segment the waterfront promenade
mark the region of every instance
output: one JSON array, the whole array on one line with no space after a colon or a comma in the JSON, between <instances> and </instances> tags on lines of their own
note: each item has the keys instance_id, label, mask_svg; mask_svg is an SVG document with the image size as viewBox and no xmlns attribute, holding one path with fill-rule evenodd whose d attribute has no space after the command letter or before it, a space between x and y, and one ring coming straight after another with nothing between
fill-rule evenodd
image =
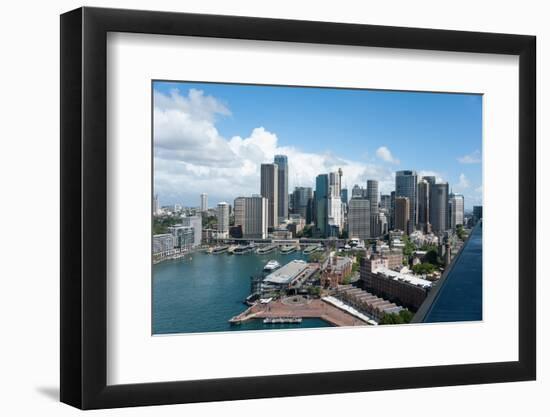
<instances>
[{"instance_id":1,"label":"waterfront promenade","mask_svg":"<svg viewBox=\"0 0 550 417\"><path fill-rule=\"evenodd\" d=\"M231 323L238 324L248 320L281 317L319 318L335 326L364 326L369 324L364 321L320 299L307 300L300 300L297 302L292 302L293 296L286 299L273 301L266 304L256 304L230 320Z\"/></svg>"}]
</instances>

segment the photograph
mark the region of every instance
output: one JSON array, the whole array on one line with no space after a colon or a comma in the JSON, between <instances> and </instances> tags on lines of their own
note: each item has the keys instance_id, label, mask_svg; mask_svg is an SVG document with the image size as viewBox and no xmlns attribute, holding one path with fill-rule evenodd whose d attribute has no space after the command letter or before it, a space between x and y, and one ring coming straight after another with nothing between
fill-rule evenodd
<instances>
[{"instance_id":1,"label":"photograph","mask_svg":"<svg viewBox=\"0 0 550 417\"><path fill-rule=\"evenodd\" d=\"M152 335L262 330L280 330L482 320L482 94L452 93L152 80L152 137L153 159L152 222Z\"/></svg>"}]
</instances>

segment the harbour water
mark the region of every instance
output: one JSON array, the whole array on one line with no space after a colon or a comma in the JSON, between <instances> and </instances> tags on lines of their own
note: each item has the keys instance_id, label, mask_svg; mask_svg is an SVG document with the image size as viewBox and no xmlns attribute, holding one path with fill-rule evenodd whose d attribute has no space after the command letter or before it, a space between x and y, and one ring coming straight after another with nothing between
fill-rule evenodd
<instances>
[{"instance_id":1,"label":"harbour water","mask_svg":"<svg viewBox=\"0 0 550 417\"><path fill-rule=\"evenodd\" d=\"M472 231L471 235L458 257L451 267L448 275L428 309L422 321L427 322L442 322L475 321L482 320L482 275L483 271L482 254L482 223L480 222Z\"/></svg>"},{"instance_id":2,"label":"harbour water","mask_svg":"<svg viewBox=\"0 0 550 417\"><path fill-rule=\"evenodd\" d=\"M274 329L330 327L328 323L320 319L305 319L299 324L264 324L262 320L251 320L237 326L230 325L227 321L247 308L243 301L250 293L250 277L261 273L264 266L269 260L274 259L283 264L295 259L307 259L300 251L284 255L276 251L265 255L259 255L254 253L239 255L195 253L182 259L164 262L153 266L153 334L163 334Z\"/></svg>"}]
</instances>

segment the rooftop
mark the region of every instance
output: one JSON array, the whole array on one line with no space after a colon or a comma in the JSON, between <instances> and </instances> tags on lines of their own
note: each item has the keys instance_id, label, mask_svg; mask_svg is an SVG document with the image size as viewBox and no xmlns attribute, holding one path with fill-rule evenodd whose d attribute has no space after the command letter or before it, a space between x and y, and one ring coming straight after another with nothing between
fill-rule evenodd
<instances>
[{"instance_id":1,"label":"rooftop","mask_svg":"<svg viewBox=\"0 0 550 417\"><path fill-rule=\"evenodd\" d=\"M285 284L289 284L299 275L308 268L308 264L302 260L293 260L276 271L268 275L263 281L266 282L281 285Z\"/></svg>"},{"instance_id":2,"label":"rooftop","mask_svg":"<svg viewBox=\"0 0 550 417\"><path fill-rule=\"evenodd\" d=\"M383 267L378 267L375 273L379 273L398 281L403 281L416 286L420 286L424 288L429 288L432 286L432 282L418 277L412 274L408 274L399 272Z\"/></svg>"}]
</instances>

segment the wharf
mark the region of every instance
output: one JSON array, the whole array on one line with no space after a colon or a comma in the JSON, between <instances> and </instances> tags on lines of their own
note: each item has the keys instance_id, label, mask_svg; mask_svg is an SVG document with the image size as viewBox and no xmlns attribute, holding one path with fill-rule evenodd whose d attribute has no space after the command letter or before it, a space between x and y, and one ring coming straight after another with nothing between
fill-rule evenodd
<instances>
[{"instance_id":1,"label":"wharf","mask_svg":"<svg viewBox=\"0 0 550 417\"><path fill-rule=\"evenodd\" d=\"M228 321L232 324L239 324L251 319L271 319L283 317L314 318L319 318L335 326L361 326L368 325L364 321L320 299L307 300L301 303L288 302L294 297L290 297L286 299L273 301L266 304L255 304L243 312Z\"/></svg>"}]
</instances>

